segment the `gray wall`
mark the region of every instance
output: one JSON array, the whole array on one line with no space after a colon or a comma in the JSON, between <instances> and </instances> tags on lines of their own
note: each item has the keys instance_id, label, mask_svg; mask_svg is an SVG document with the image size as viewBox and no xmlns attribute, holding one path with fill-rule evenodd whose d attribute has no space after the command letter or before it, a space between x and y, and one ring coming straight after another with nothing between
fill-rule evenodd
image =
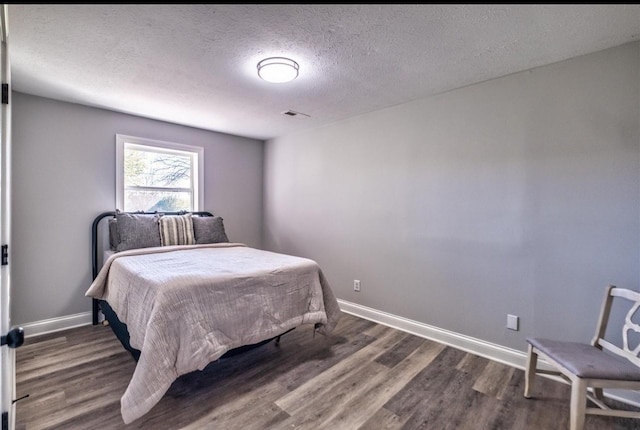
<instances>
[{"instance_id":1,"label":"gray wall","mask_svg":"<svg viewBox=\"0 0 640 430\"><path fill-rule=\"evenodd\" d=\"M605 285L611 283L635 289L639 288L640 236L640 45L635 43L516 74L268 141L265 148L264 241L268 249L312 258L319 262L339 298L523 351L528 334L588 342L592 336ZM521 316L520 332L505 329L507 313ZM362 280L362 292L353 292L353 279Z\"/></svg>"},{"instance_id":2,"label":"gray wall","mask_svg":"<svg viewBox=\"0 0 640 430\"><path fill-rule=\"evenodd\" d=\"M104 211L115 210L115 134L124 134L205 147L205 209L223 217L230 240L258 247L262 245L262 212L263 142L255 140L197 129L18 93L13 93L13 144L12 247L11 251L12 277L12 324L23 324L50 318L90 311L90 299L83 296L91 282L90 227L94 217Z\"/></svg>"}]
</instances>

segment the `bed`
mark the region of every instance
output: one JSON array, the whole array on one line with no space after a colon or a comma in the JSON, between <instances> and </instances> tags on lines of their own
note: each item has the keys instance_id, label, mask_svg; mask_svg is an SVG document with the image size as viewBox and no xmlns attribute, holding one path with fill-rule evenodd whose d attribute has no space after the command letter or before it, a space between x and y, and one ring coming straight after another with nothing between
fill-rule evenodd
<instances>
[{"instance_id":1,"label":"bed","mask_svg":"<svg viewBox=\"0 0 640 430\"><path fill-rule=\"evenodd\" d=\"M98 323L100 310L105 316L123 344L137 359L135 371L120 403L123 421L128 424L146 414L164 395L175 379L181 375L202 369L210 362L236 353L244 348L265 343L302 324L313 324L317 333L329 334L341 316L337 301L318 264L310 259L271 252L228 241L221 219L208 213L137 213L105 212L95 219L93 225L93 249L94 281L85 295L93 298L94 323ZM109 246L100 269L99 224L103 218L109 218ZM160 241L154 228L159 229Z\"/></svg>"}]
</instances>

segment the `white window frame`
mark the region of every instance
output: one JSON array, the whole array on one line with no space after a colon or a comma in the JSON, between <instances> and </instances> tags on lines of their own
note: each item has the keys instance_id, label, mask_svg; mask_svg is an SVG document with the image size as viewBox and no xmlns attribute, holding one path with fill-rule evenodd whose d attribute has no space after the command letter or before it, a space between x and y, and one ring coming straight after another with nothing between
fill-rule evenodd
<instances>
[{"instance_id":1,"label":"white window frame","mask_svg":"<svg viewBox=\"0 0 640 430\"><path fill-rule=\"evenodd\" d=\"M124 161L125 143L137 146L144 146L169 153L177 151L190 153L196 156L197 161L193 167L194 171L191 177L193 192L193 212L203 210L204 206L204 148L200 147L171 142L125 135L120 134L116 134L116 198L115 207L119 210L123 210L125 190L124 189Z\"/></svg>"}]
</instances>

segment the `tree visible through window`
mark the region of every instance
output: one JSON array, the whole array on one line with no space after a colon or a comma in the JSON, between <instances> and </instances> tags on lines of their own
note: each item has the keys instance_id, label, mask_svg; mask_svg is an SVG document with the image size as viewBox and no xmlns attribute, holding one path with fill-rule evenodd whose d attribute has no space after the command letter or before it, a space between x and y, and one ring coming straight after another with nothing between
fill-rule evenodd
<instances>
[{"instance_id":1,"label":"tree visible through window","mask_svg":"<svg viewBox=\"0 0 640 430\"><path fill-rule=\"evenodd\" d=\"M199 159L202 155L202 148L191 147L163 142L151 141L144 139L121 136L117 140L119 147L117 153L122 159L122 179L119 187L122 191L122 195L118 197L118 205L125 211L152 211L164 212L185 210L190 211L199 210Z\"/></svg>"}]
</instances>

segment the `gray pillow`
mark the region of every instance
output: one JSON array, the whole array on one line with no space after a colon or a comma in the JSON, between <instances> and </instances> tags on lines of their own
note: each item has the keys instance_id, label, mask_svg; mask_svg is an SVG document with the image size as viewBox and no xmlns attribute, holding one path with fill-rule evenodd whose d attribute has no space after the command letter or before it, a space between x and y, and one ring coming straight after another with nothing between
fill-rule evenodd
<instances>
[{"instance_id":1,"label":"gray pillow","mask_svg":"<svg viewBox=\"0 0 640 430\"><path fill-rule=\"evenodd\" d=\"M120 241L118 235L116 218L110 218L108 221L109 237L110 249L114 251L115 251Z\"/></svg>"},{"instance_id":2,"label":"gray pillow","mask_svg":"<svg viewBox=\"0 0 640 430\"><path fill-rule=\"evenodd\" d=\"M155 214L150 215L146 214L137 214L117 212L116 219L118 234L120 241L117 245L116 251L122 251L131 249L161 246L160 234L158 225L159 215Z\"/></svg>"},{"instance_id":3,"label":"gray pillow","mask_svg":"<svg viewBox=\"0 0 640 430\"><path fill-rule=\"evenodd\" d=\"M205 216L205 217L194 216L192 219L196 244L216 243L229 242L227 235L226 235L222 218L218 216L210 217Z\"/></svg>"}]
</instances>

